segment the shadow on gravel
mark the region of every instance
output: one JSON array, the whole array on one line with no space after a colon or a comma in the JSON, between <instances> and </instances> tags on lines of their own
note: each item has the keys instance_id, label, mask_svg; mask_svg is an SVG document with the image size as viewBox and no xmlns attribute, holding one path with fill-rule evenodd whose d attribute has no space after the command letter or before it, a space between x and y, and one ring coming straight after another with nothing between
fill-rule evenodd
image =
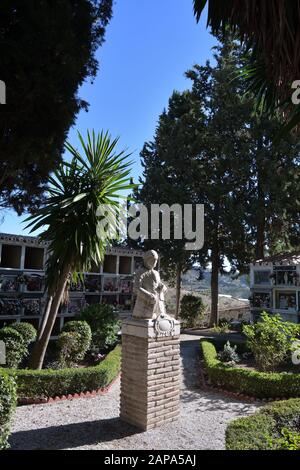
<instances>
[{"instance_id":1,"label":"shadow on gravel","mask_svg":"<svg viewBox=\"0 0 300 470\"><path fill-rule=\"evenodd\" d=\"M183 386L188 389L196 389L200 387L201 377L200 379L199 364L200 344L199 340L191 340L187 341L181 341L181 350L182 372L182 378Z\"/></svg>"},{"instance_id":2,"label":"shadow on gravel","mask_svg":"<svg viewBox=\"0 0 300 470\"><path fill-rule=\"evenodd\" d=\"M201 412L205 412L207 413L211 411L213 412L220 411L233 414L242 416L252 411L254 406L257 407L261 404L254 402L245 402L234 399L236 398L223 396L222 393L218 394L212 391L207 391L198 389L200 390L191 390L183 391L181 395L181 401L183 405L185 404L192 403L196 413Z\"/></svg>"},{"instance_id":3,"label":"shadow on gravel","mask_svg":"<svg viewBox=\"0 0 300 470\"><path fill-rule=\"evenodd\" d=\"M25 450L58 450L69 449L96 444L102 442L108 442L125 438L133 435L140 434L140 430L123 422L118 418L114 418L105 420L71 424L46 428L24 431L15 432L10 438L11 449L16 450L20 449Z\"/></svg>"},{"instance_id":4,"label":"shadow on gravel","mask_svg":"<svg viewBox=\"0 0 300 470\"><path fill-rule=\"evenodd\" d=\"M253 412L254 403L240 401L232 397L227 397L221 394L204 388L201 376L200 351L200 343L198 338L197 340L181 341L181 348L182 374L182 379L181 402L183 407L192 405L195 412L198 413L206 413L219 411L221 412L230 413L237 417L245 415L252 411ZM254 406L259 406L256 402Z\"/></svg>"}]
</instances>

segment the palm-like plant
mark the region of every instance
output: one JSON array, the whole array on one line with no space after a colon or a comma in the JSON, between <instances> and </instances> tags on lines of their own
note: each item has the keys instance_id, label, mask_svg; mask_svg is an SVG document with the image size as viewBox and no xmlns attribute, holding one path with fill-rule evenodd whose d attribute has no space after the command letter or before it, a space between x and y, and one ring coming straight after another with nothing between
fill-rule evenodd
<instances>
[{"instance_id":1,"label":"palm-like plant","mask_svg":"<svg viewBox=\"0 0 300 470\"><path fill-rule=\"evenodd\" d=\"M66 148L71 155L71 163L63 162L49 179L49 196L45 206L27 220L32 231L45 227L40 237L49 243L49 256L46 268L46 284L48 296L47 305L45 309L42 324L39 329L38 338L32 353L30 367L38 369L42 368L46 350L57 315L58 310L63 298L70 274L76 278L78 274L89 270L93 261L98 264L102 264L106 247L110 243L118 228L121 206L118 201L123 190L132 190L135 186L130 181L130 171L131 163L124 151L117 153L116 148L119 139L112 140L108 134L101 133L97 136L88 132L86 144L79 133L79 138L83 153L82 154L70 144L66 143ZM115 230L110 230L112 222Z\"/></svg>"},{"instance_id":2,"label":"palm-like plant","mask_svg":"<svg viewBox=\"0 0 300 470\"><path fill-rule=\"evenodd\" d=\"M247 43L248 48L252 50L252 55L248 64L244 69L243 74L247 81L249 86L248 90L256 99L257 104L256 108L260 111L272 114L278 109L287 121L279 137L300 126L300 106L293 105L291 101L293 91L291 87L293 82L300 79L300 0L206 0L193 0L195 14L198 22L207 4L208 6L208 17L207 24L212 30L213 34L224 34L228 28L239 36L242 41Z\"/></svg>"}]
</instances>

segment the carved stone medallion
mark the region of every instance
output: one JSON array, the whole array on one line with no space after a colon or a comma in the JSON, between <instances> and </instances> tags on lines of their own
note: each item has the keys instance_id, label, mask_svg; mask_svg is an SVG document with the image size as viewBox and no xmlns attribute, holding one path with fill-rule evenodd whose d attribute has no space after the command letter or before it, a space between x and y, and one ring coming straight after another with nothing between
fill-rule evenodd
<instances>
[{"instance_id":1,"label":"carved stone medallion","mask_svg":"<svg viewBox=\"0 0 300 470\"><path fill-rule=\"evenodd\" d=\"M173 336L175 331L175 323L173 318L165 314L162 314L158 316L158 317L154 322L154 327L156 334L156 336L161 337L169 336Z\"/></svg>"}]
</instances>

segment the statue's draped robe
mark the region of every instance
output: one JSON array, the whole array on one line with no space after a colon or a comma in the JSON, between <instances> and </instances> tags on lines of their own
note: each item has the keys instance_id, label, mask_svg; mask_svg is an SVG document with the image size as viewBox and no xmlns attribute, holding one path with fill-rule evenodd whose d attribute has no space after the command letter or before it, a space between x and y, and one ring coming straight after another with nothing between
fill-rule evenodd
<instances>
[{"instance_id":1,"label":"statue's draped robe","mask_svg":"<svg viewBox=\"0 0 300 470\"><path fill-rule=\"evenodd\" d=\"M159 272L153 269L144 268L138 272L135 278L135 293L137 297L133 313L133 317L136 318L155 319L160 315L165 313L164 295L166 288L161 281ZM151 298L151 294L155 295L155 300Z\"/></svg>"}]
</instances>

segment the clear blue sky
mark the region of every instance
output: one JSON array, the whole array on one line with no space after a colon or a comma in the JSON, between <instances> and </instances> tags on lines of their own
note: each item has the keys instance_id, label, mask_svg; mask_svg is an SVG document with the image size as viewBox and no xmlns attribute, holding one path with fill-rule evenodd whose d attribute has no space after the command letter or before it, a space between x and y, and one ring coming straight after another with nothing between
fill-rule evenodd
<instances>
[{"instance_id":1,"label":"clear blue sky","mask_svg":"<svg viewBox=\"0 0 300 470\"><path fill-rule=\"evenodd\" d=\"M85 133L87 129L108 130L114 136L120 136L120 145L129 149L134 160L133 176L136 181L141 172L139 154L145 142L153 137L159 115L168 104L168 100L174 89L183 90L189 87L190 83L184 76L184 72L197 63L203 64L212 57L211 48L217 41L206 31L205 18L198 25L194 19L191 0L116 0L114 8L114 16L107 30L106 41L97 54L100 64L100 69L94 83L86 83L80 90L80 97L90 103L89 113L81 112L74 127L70 132L69 139L75 146L77 141L76 130ZM14 212L6 211L4 221L0 226L0 232L26 234L22 220Z\"/></svg>"}]
</instances>

